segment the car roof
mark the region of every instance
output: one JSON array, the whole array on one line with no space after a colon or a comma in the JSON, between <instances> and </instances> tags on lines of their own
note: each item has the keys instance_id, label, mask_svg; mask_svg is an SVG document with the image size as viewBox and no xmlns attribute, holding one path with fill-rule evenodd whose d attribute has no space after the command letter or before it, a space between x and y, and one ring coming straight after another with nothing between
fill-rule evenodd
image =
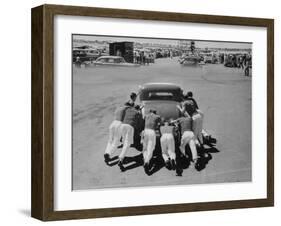
<instances>
[{"instance_id":1,"label":"car roof","mask_svg":"<svg viewBox=\"0 0 281 226\"><path fill-rule=\"evenodd\" d=\"M180 91L181 90L180 86L177 85L172 83L145 83L147 84L143 84L140 88L140 90L144 90L148 91L151 90L155 91L170 90Z\"/></svg>"},{"instance_id":2,"label":"car roof","mask_svg":"<svg viewBox=\"0 0 281 226\"><path fill-rule=\"evenodd\" d=\"M74 46L73 51L75 50L76 51L97 51L97 49L91 48L80 48L75 47Z\"/></svg>"},{"instance_id":3,"label":"car roof","mask_svg":"<svg viewBox=\"0 0 281 226\"><path fill-rule=\"evenodd\" d=\"M117 59L124 58L120 56L102 56L96 59L100 59L107 58Z\"/></svg>"}]
</instances>

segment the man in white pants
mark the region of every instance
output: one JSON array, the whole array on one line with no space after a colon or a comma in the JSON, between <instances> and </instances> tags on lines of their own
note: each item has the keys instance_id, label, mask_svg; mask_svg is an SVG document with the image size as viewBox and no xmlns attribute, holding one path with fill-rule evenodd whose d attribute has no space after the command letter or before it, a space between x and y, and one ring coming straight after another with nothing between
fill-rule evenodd
<instances>
[{"instance_id":1,"label":"man in white pants","mask_svg":"<svg viewBox=\"0 0 281 226\"><path fill-rule=\"evenodd\" d=\"M127 152L132 144L134 143L134 131L141 117L140 111L138 110L134 107L130 107L125 110L125 115L123 121L120 128L121 128L121 134L123 145L122 151L121 152L119 156L119 160L118 165L120 167L121 171L124 171L123 161Z\"/></svg>"},{"instance_id":2,"label":"man in white pants","mask_svg":"<svg viewBox=\"0 0 281 226\"><path fill-rule=\"evenodd\" d=\"M165 121L163 126L160 127L161 136L160 140L162 153L162 156L164 160L166 167L175 170L176 168L176 161L175 148L174 131L174 127L173 125L169 125L169 121Z\"/></svg>"},{"instance_id":3,"label":"man in white pants","mask_svg":"<svg viewBox=\"0 0 281 226\"><path fill-rule=\"evenodd\" d=\"M203 145L203 133L207 133L203 130L203 116L204 118L203 112L202 112L199 110L195 110L192 116L193 123L192 124L192 130L194 133L195 138L197 143L199 140L200 145Z\"/></svg>"},{"instance_id":4,"label":"man in white pants","mask_svg":"<svg viewBox=\"0 0 281 226\"><path fill-rule=\"evenodd\" d=\"M146 173L149 173L150 163L150 161L153 155L153 152L155 148L156 144L156 136L155 129L156 131L159 127L161 120L160 116L156 114L156 110L152 109L151 109L148 115L145 116L145 128L143 134L143 153L144 165L144 169Z\"/></svg>"},{"instance_id":5,"label":"man in white pants","mask_svg":"<svg viewBox=\"0 0 281 226\"><path fill-rule=\"evenodd\" d=\"M203 116L204 118L203 112L198 109L197 108L197 103L193 101L195 100L189 99L188 99L183 102L183 107L177 106L178 108L184 116L193 118L192 119L192 130L194 133L195 141L197 145L203 145L203 133L207 135L207 134L203 129Z\"/></svg>"},{"instance_id":6,"label":"man in white pants","mask_svg":"<svg viewBox=\"0 0 281 226\"><path fill-rule=\"evenodd\" d=\"M118 107L114 113L114 119L110 125L109 128L109 137L107 145L105 150L104 159L106 163L110 161L110 157L113 152L116 151L117 148L120 142L121 136L121 125L125 115L125 110L129 107L125 105L125 106Z\"/></svg>"},{"instance_id":7,"label":"man in white pants","mask_svg":"<svg viewBox=\"0 0 281 226\"><path fill-rule=\"evenodd\" d=\"M196 105L195 105L193 100L187 100L183 103L185 111L187 112L190 117L192 117L192 130L194 133L196 144L201 145L203 145L203 137L202 132L204 132L203 129L203 116L204 118L203 112L196 108Z\"/></svg>"},{"instance_id":8,"label":"man in white pants","mask_svg":"<svg viewBox=\"0 0 281 226\"><path fill-rule=\"evenodd\" d=\"M192 130L192 121L191 117L182 117L176 120L179 124L181 133L181 142L180 147L179 147L182 154L186 157L186 154L185 149L187 144L189 145L192 155L192 162L194 163L194 167L196 163L198 158L198 155L195 143L194 134Z\"/></svg>"}]
</instances>

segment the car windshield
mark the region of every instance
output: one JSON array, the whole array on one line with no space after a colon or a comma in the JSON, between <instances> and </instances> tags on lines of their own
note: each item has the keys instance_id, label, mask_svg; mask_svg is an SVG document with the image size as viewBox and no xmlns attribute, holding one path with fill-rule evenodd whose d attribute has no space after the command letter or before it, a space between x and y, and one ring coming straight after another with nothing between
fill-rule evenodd
<instances>
[{"instance_id":1,"label":"car windshield","mask_svg":"<svg viewBox=\"0 0 281 226\"><path fill-rule=\"evenodd\" d=\"M108 63L114 63L116 61L112 58L108 58Z\"/></svg>"},{"instance_id":2,"label":"car windshield","mask_svg":"<svg viewBox=\"0 0 281 226\"><path fill-rule=\"evenodd\" d=\"M185 61L196 62L198 60L195 58L186 58Z\"/></svg>"},{"instance_id":3,"label":"car windshield","mask_svg":"<svg viewBox=\"0 0 281 226\"><path fill-rule=\"evenodd\" d=\"M126 61L122 58L116 58L115 61L115 63L124 63Z\"/></svg>"},{"instance_id":4,"label":"car windshield","mask_svg":"<svg viewBox=\"0 0 281 226\"><path fill-rule=\"evenodd\" d=\"M108 62L108 58L100 58L96 60L99 62L104 63Z\"/></svg>"},{"instance_id":5,"label":"car windshield","mask_svg":"<svg viewBox=\"0 0 281 226\"><path fill-rule=\"evenodd\" d=\"M179 91L173 90L171 91L142 91L140 94L140 99L141 101L152 100L167 100L180 102L181 100L181 93Z\"/></svg>"}]
</instances>

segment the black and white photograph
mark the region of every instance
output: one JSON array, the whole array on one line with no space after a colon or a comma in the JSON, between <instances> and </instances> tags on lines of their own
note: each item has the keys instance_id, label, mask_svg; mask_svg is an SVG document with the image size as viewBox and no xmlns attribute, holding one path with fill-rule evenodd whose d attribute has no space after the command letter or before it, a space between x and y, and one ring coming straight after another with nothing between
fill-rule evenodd
<instances>
[{"instance_id":1,"label":"black and white photograph","mask_svg":"<svg viewBox=\"0 0 281 226\"><path fill-rule=\"evenodd\" d=\"M103 36L92 34L72 34L72 190L80 190L133 187L186 185L220 183L239 183L252 181L252 42L241 42L209 40L178 39L109 36Z\"/></svg>"}]
</instances>

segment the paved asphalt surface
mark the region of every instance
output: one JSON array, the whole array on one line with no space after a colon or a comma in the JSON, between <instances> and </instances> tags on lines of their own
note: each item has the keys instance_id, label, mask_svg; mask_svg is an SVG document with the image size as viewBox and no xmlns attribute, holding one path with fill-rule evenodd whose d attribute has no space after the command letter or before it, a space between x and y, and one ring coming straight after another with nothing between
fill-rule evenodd
<instances>
[{"instance_id":1,"label":"paved asphalt surface","mask_svg":"<svg viewBox=\"0 0 281 226\"><path fill-rule=\"evenodd\" d=\"M189 66L182 66L177 62L177 58L171 59L158 59L155 64L136 68L120 67L103 67L73 68L73 186L74 190L117 187L169 185L208 183L241 182L251 181L251 78L243 76L243 70L235 68L227 68L219 64L210 64L195 67ZM128 154L128 169L122 173L117 165L109 166L105 164L103 157L108 137L108 128L113 118L114 109L126 101L130 92L138 90L138 85L149 82L172 82L180 85L185 92L192 90L201 110L205 113L204 128L219 141L216 146L212 148L207 147L212 158L200 172L191 167L184 169L182 176L176 176L175 171L170 171L163 166L150 176L146 175L142 166L138 164L141 156L139 151L131 148ZM117 157L120 150L115 153Z\"/></svg>"}]
</instances>

